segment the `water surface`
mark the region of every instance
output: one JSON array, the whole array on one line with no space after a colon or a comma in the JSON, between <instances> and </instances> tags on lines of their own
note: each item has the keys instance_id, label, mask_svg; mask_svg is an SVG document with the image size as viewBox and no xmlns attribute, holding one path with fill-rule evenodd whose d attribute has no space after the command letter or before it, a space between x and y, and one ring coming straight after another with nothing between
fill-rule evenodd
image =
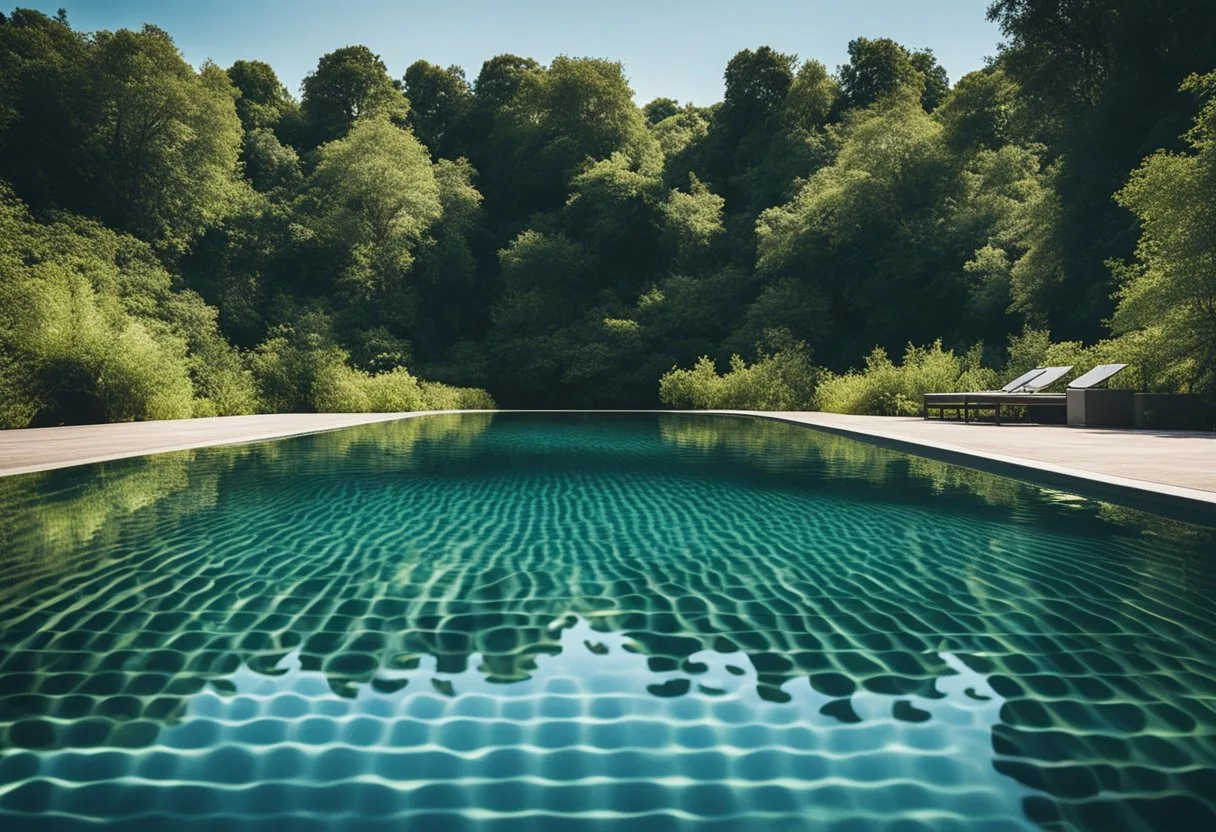
<instances>
[{"instance_id":1,"label":"water surface","mask_svg":"<svg viewBox=\"0 0 1216 832\"><path fill-rule=\"evenodd\" d=\"M1216 535L1205 529L784 424L736 417L633 414L427 416L253 445L205 449L0 480L0 825L5 829L141 828L468 829L1216 829Z\"/></svg>"}]
</instances>

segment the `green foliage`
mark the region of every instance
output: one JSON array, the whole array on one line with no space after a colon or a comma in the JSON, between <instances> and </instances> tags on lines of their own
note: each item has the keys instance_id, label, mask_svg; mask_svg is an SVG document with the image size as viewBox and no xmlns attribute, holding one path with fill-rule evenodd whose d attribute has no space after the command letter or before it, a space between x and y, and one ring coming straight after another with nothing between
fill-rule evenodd
<instances>
[{"instance_id":1,"label":"green foliage","mask_svg":"<svg viewBox=\"0 0 1216 832\"><path fill-rule=\"evenodd\" d=\"M517 86L488 140L498 147L511 146L509 164L515 168L504 177L504 186L514 193L507 198L516 203L521 199L546 210L560 206L569 192L569 185L587 160L604 160L620 152L635 167L650 158L658 160L658 147L633 99L621 63L598 59L557 56L547 68L529 68L516 73Z\"/></svg>"},{"instance_id":2,"label":"green foliage","mask_svg":"<svg viewBox=\"0 0 1216 832\"><path fill-rule=\"evenodd\" d=\"M358 291L370 295L388 296L398 287L413 263L413 251L425 230L442 214L438 187L427 151L410 133L391 124L385 119L368 117L357 122L346 137L323 145L318 151L318 164L308 183L311 196L317 206L318 234L331 237L349 250L342 278Z\"/></svg>"},{"instance_id":3,"label":"green foliage","mask_svg":"<svg viewBox=\"0 0 1216 832\"><path fill-rule=\"evenodd\" d=\"M1210 97L1185 139L1178 138L1195 114L1194 93L1210 94L1212 71L1216 6L1191 2L996 0L989 10L1009 38L997 59L951 86L932 52L881 38L856 38L839 73L763 45L738 52L724 66L725 100L705 108L660 97L639 109L620 63L560 55L548 65L509 53L487 59L471 86L460 69L416 60L397 81L367 47L347 46L321 57L297 105L269 65L252 59L192 69L162 30L76 33L63 18L20 9L0 18L0 178L12 183L0 221L0 419L5 424L278 410L445 407L484 400L483 384L508 406L652 407L661 375L664 400L695 406L823 407L861 412L909 412L922 390L990 386L997 381L967 344L989 343L988 366L1132 362L1120 383L1215 396L1213 119ZM755 355L720 369L697 356ZM937 338L897 363L885 356ZM864 369L849 369L877 344ZM811 367L808 350L832 373Z\"/></svg>"},{"instance_id":4,"label":"green foliage","mask_svg":"<svg viewBox=\"0 0 1216 832\"><path fill-rule=\"evenodd\" d=\"M244 167L244 172L250 183L256 190L266 192L292 192L299 188L303 181L300 158L294 149L282 144L272 130L265 128L256 128L245 134L241 157Z\"/></svg>"},{"instance_id":5,"label":"green foliage","mask_svg":"<svg viewBox=\"0 0 1216 832\"><path fill-rule=\"evenodd\" d=\"M358 119L386 119L403 126L409 109L409 102L393 83L382 60L365 46L358 45L340 48L321 57L315 70L303 80L302 111L307 145L311 147L343 137Z\"/></svg>"},{"instance_id":6,"label":"green foliage","mask_svg":"<svg viewBox=\"0 0 1216 832\"><path fill-rule=\"evenodd\" d=\"M15 82L0 85L0 120L9 122L0 135L0 179L7 179L35 208L58 207L98 218L114 229L135 235L171 253L181 253L195 237L230 213L242 194L237 165L242 129L233 104L237 94L223 71L209 63L196 72L185 61L167 33L151 25L139 30L101 31L87 38L70 31L65 23L24 12L0 23L0 53L6 54L1 74Z\"/></svg>"},{"instance_id":7,"label":"green foliage","mask_svg":"<svg viewBox=\"0 0 1216 832\"><path fill-rule=\"evenodd\" d=\"M924 93L926 79L924 73L915 65L907 49L889 38L872 39L861 37L848 43L849 61L838 68L844 106L855 108L866 108L889 96L896 94L906 88L914 89L918 98Z\"/></svg>"},{"instance_id":8,"label":"green foliage","mask_svg":"<svg viewBox=\"0 0 1216 832\"><path fill-rule=\"evenodd\" d=\"M674 189L661 207L664 240L671 253L674 267L678 269L697 269L705 262L711 246L726 230L723 222L725 202L723 198L710 192L707 186L692 175L688 194Z\"/></svg>"},{"instance_id":9,"label":"green foliage","mask_svg":"<svg viewBox=\"0 0 1216 832\"><path fill-rule=\"evenodd\" d=\"M180 418L199 413L239 413L253 410L252 386L237 356L215 329L215 312L192 294L173 291L169 277L145 246L90 223L74 220L43 226L33 222L13 195L0 190L0 295L0 412L5 428L80 419L122 420Z\"/></svg>"},{"instance_id":10,"label":"green foliage","mask_svg":"<svg viewBox=\"0 0 1216 832\"><path fill-rule=\"evenodd\" d=\"M678 112L653 125L652 132L665 156L672 158L708 135L709 121L699 108L689 107Z\"/></svg>"},{"instance_id":11,"label":"green foliage","mask_svg":"<svg viewBox=\"0 0 1216 832\"><path fill-rule=\"evenodd\" d=\"M1018 87L1001 68L995 67L963 75L933 114L944 126L946 142L958 152L986 149L995 150L1014 140L1018 114Z\"/></svg>"},{"instance_id":12,"label":"green foliage","mask_svg":"<svg viewBox=\"0 0 1216 832\"><path fill-rule=\"evenodd\" d=\"M783 103L782 115L787 127L806 129L822 127L828 120L834 106L841 93L839 81L831 76L824 65L818 61L813 60L802 63Z\"/></svg>"},{"instance_id":13,"label":"green foliage","mask_svg":"<svg viewBox=\"0 0 1216 832\"><path fill-rule=\"evenodd\" d=\"M876 348L867 356L864 369L827 377L818 385L815 409L829 412L894 416L920 414L922 397L924 393L995 389L997 381L996 373L979 365L983 348L972 349L960 357L950 350L943 350L941 342L937 341L927 348L909 344L901 364L897 365L890 360L884 350Z\"/></svg>"},{"instance_id":14,"label":"green foliage","mask_svg":"<svg viewBox=\"0 0 1216 832\"><path fill-rule=\"evenodd\" d=\"M1180 150L1178 138L1194 114L1193 101L1178 86L1191 74L1211 72L1216 64L1216 3L1181 0L1050 0L991 0L987 16L999 24L1006 39L998 60L1005 73L1017 84L1027 137L1045 143L1059 164L1055 201L1059 257L1059 279L1045 285L1034 304L1043 311L1040 322L1064 337L1094 340L1104 335L1104 323L1113 312L1112 293L1118 287L1106 262L1132 259L1140 229L1130 213L1111 199L1145 157L1157 148Z\"/></svg>"},{"instance_id":15,"label":"green foliage","mask_svg":"<svg viewBox=\"0 0 1216 832\"><path fill-rule=\"evenodd\" d=\"M681 108L676 100L664 96L653 100L641 108L648 124L656 125L680 112Z\"/></svg>"},{"instance_id":16,"label":"green foliage","mask_svg":"<svg viewBox=\"0 0 1216 832\"><path fill-rule=\"evenodd\" d=\"M298 117L298 106L271 66L261 61L237 60L226 71L231 84L237 91L236 112L246 132L262 129L274 129L284 126L284 121Z\"/></svg>"},{"instance_id":17,"label":"green foliage","mask_svg":"<svg viewBox=\"0 0 1216 832\"><path fill-rule=\"evenodd\" d=\"M403 89L410 102L409 123L415 135L437 157L453 158L453 152L464 141L458 132L472 103L472 94L462 68L454 65L444 69L420 59L407 68L403 81Z\"/></svg>"},{"instance_id":18,"label":"green foliage","mask_svg":"<svg viewBox=\"0 0 1216 832\"><path fill-rule=\"evenodd\" d=\"M768 281L797 280L825 304L828 320L855 322L843 338L829 339L800 327L794 334L812 337L811 345L833 365L857 355L875 335L888 344L930 337L945 330L965 295L960 290L962 263L936 257L946 212L956 204L959 182L942 143L940 126L922 110L916 97L891 97L875 108L855 112L846 122L836 160L810 177L789 203L762 212L756 226L758 244L757 273ZM954 245L946 254L957 257Z\"/></svg>"},{"instance_id":19,"label":"green foliage","mask_svg":"<svg viewBox=\"0 0 1216 832\"><path fill-rule=\"evenodd\" d=\"M1133 263L1115 267L1121 282L1113 323L1116 332L1138 335L1148 363L1156 369L1157 385L1211 393L1216 392L1216 197L1216 72L1188 78L1183 88L1203 98L1202 108L1186 137L1190 153L1159 152L1147 159L1116 198L1139 218L1142 231Z\"/></svg>"},{"instance_id":20,"label":"green foliage","mask_svg":"<svg viewBox=\"0 0 1216 832\"><path fill-rule=\"evenodd\" d=\"M333 342L327 321L315 315L303 318L297 326L280 326L250 357L250 364L264 404L274 412L398 412L450 409L492 409L495 403L484 391L459 388L421 381L401 366L373 374L350 366L348 353Z\"/></svg>"},{"instance_id":21,"label":"green foliage","mask_svg":"<svg viewBox=\"0 0 1216 832\"><path fill-rule=\"evenodd\" d=\"M792 341L787 332L771 333L769 345L757 344L758 359L750 366L737 354L731 356L728 372L720 375L711 359L702 355L690 370L674 367L660 379L659 397L662 404L681 409L724 409L778 411L811 409L821 374L810 362L810 354L804 343Z\"/></svg>"},{"instance_id":22,"label":"green foliage","mask_svg":"<svg viewBox=\"0 0 1216 832\"><path fill-rule=\"evenodd\" d=\"M914 51L910 54L911 63L922 75L924 79L924 87L921 97L921 103L926 112L934 112L946 97L950 89L948 78L945 68L938 64L931 48Z\"/></svg>"},{"instance_id":23,"label":"green foliage","mask_svg":"<svg viewBox=\"0 0 1216 832\"><path fill-rule=\"evenodd\" d=\"M762 46L755 50L746 49L738 53L728 62L725 72L725 102L726 112L721 115L724 119L740 121L752 118L762 118L773 112L780 106L793 83L796 57L779 53L767 46Z\"/></svg>"}]
</instances>

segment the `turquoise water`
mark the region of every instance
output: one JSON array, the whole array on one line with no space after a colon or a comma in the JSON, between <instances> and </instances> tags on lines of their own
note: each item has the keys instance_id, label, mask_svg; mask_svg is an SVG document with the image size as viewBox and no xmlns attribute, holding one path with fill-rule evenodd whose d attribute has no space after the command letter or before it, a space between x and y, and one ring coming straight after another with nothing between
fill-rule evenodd
<instances>
[{"instance_id":1,"label":"turquoise water","mask_svg":"<svg viewBox=\"0 0 1216 832\"><path fill-rule=\"evenodd\" d=\"M1177 830L1216 829L1216 539L1211 530L773 422L730 417L630 414L434 416L252 445L201 450L0 480L0 829L505 829Z\"/></svg>"}]
</instances>

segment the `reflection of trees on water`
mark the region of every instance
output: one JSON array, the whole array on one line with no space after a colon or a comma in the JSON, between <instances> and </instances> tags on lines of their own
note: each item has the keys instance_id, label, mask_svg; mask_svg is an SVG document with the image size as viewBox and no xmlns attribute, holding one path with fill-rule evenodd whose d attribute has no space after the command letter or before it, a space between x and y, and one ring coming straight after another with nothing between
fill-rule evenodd
<instances>
[{"instance_id":1,"label":"reflection of trees on water","mask_svg":"<svg viewBox=\"0 0 1216 832\"><path fill-rule=\"evenodd\" d=\"M209 684L223 690L225 678L243 664L258 672L275 673L278 659L302 641L299 631L257 629L279 622L235 608L225 614L192 611L191 599L207 591L209 581L173 573L173 563L161 564L147 542L216 507L235 469L244 478L305 476L337 461L407 470L419 443L443 442L448 448L469 446L489 425L492 413L463 416L416 418L278 441L168 453L70 469L0 479L0 621L0 748L89 745L140 746L154 741L159 723L173 724L184 711L186 700ZM367 664L358 639L320 634L314 642L348 645L351 658L333 657L335 689L347 690L357 676L342 669ZM166 574L158 580L153 574L164 565ZM80 585L91 586L87 603ZM140 540L140 550L127 545Z\"/></svg>"},{"instance_id":2,"label":"reflection of trees on water","mask_svg":"<svg viewBox=\"0 0 1216 832\"><path fill-rule=\"evenodd\" d=\"M328 457L369 473L410 467L418 443L456 438L473 458L486 421L416 419L378 428L362 439L345 431L277 443L150 458L78 495L92 520L73 527L69 496L27 522L54 545L4 572L6 586L26 570L25 595L0 597L0 715L5 747L145 746L155 742L161 726L182 720L189 698L208 687L234 693L231 677L242 667L270 677L292 665L323 676L336 696L392 695L420 679L432 695L456 696L470 669L508 695L543 669L545 658L571 651L571 627L590 631L574 645L591 663L611 649L638 654L650 675L636 681L637 692L662 697L728 695L710 671L737 672L760 702L780 705L808 687L822 698L821 716L845 725L873 718L879 700L893 719L913 723L932 718L924 703L953 695L959 678L980 678L965 696L998 696L1000 723L991 730L997 770L1053 798L1026 804L1039 822L1059 818L1092 826L1133 793L1155 796L1139 810L1198 820L1214 809L1201 795L1216 794L1216 718L1202 693L1214 684L1208 567L1194 566L1207 532L1113 507L1069 500L1001 478L895 454L781 423L663 416L661 439L691 453L691 466L718 455L814 486L816 476L876 491L897 481L907 505L926 495L948 494L980 506L982 517L1026 527L1028 536L929 539L899 560L832 565L771 554L673 567L673 559L596 569L570 561L552 561L547 569L479 557L463 549L406 550L332 573L245 575L230 585L221 564L198 573L121 549L133 528L166 529L216 505L233 471L267 481L324 475ZM1110 558L1095 565L1068 561L1068 535L1109 541ZM78 554L56 563L50 553L80 549L113 567L88 598L72 597L81 576L101 571ZM1037 571L1019 563L1042 531L1061 554ZM1135 535L1152 535L1155 546L1144 547Z\"/></svg>"},{"instance_id":3,"label":"reflection of trees on water","mask_svg":"<svg viewBox=\"0 0 1216 832\"><path fill-rule=\"evenodd\" d=\"M1136 567L1171 582L1216 596L1216 565L1207 553L1216 550L1216 526L1198 526L1117 504L1094 500L937 460L891 451L877 446L787 422L762 418L659 414L659 428L664 441L674 446L727 454L731 458L774 473L814 474L825 481L852 483L886 495L890 499L920 499L933 495L1001 511L1000 518L1016 524L1031 524L1086 538L1141 537L1167 544L1144 548Z\"/></svg>"},{"instance_id":4,"label":"reflection of trees on water","mask_svg":"<svg viewBox=\"0 0 1216 832\"><path fill-rule=\"evenodd\" d=\"M145 528L154 530L216 506L220 479L242 461L264 474L291 475L316 470L318 465L332 466L334 460L364 461L374 459L383 464L407 467L417 444L432 441L466 446L489 426L493 413L479 413L462 416L435 416L382 423L360 428L330 431L290 439L165 453L86 466L0 478L0 504L6 521L0 524L0 602L18 583L76 565L63 560L71 557L92 558L115 547L120 533L131 534L131 526L117 521L138 512Z\"/></svg>"}]
</instances>

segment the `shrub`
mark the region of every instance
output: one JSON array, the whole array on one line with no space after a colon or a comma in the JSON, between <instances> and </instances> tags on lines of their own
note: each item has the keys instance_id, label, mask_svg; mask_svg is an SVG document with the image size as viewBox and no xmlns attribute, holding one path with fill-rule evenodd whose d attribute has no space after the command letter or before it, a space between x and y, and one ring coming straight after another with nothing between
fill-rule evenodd
<instances>
[{"instance_id":1,"label":"shrub","mask_svg":"<svg viewBox=\"0 0 1216 832\"><path fill-rule=\"evenodd\" d=\"M908 346L901 365L895 365L881 348L876 348L866 359L865 370L827 376L818 386L815 402L816 409L835 413L882 415L916 415L920 413L922 396L926 393L992 389L998 380L993 370L981 367L982 345L975 346L960 358L952 350L943 350L940 340L928 347Z\"/></svg>"},{"instance_id":2,"label":"shrub","mask_svg":"<svg viewBox=\"0 0 1216 832\"><path fill-rule=\"evenodd\" d=\"M739 355L732 355L728 373L719 375L712 360L703 355L691 369L673 368L660 379L660 401L668 406L685 409L729 409L774 411L807 409L811 407L821 372L811 364L809 351L803 342L796 342L784 331L766 332L765 341L756 346L760 357L750 367Z\"/></svg>"},{"instance_id":3,"label":"shrub","mask_svg":"<svg viewBox=\"0 0 1216 832\"><path fill-rule=\"evenodd\" d=\"M324 319L306 316L297 327L282 327L250 355L250 366L259 387L264 408L272 412L308 411L321 412L405 412L448 409L493 409L494 400L484 390L452 387L442 384L420 381L402 366L377 374L350 367L348 354L330 341Z\"/></svg>"}]
</instances>

